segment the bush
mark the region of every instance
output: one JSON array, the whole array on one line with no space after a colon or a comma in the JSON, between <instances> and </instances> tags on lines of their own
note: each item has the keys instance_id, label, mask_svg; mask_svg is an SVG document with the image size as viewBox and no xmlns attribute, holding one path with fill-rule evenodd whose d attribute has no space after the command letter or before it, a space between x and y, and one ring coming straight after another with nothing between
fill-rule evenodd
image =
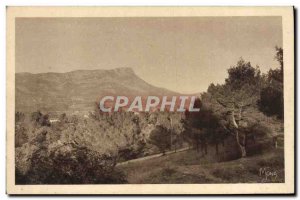
<instances>
[{"instance_id":1,"label":"bush","mask_svg":"<svg viewBox=\"0 0 300 200\"><path fill-rule=\"evenodd\" d=\"M49 115L47 114L43 114L39 111L35 112L34 111L31 115L31 121L35 122L37 125L44 126L50 126Z\"/></svg>"},{"instance_id":2,"label":"bush","mask_svg":"<svg viewBox=\"0 0 300 200\"><path fill-rule=\"evenodd\" d=\"M21 125L16 125L15 130L15 147L20 147L28 141L27 129L23 126L20 124Z\"/></svg>"},{"instance_id":3,"label":"bush","mask_svg":"<svg viewBox=\"0 0 300 200\"><path fill-rule=\"evenodd\" d=\"M282 119L284 110L283 107L283 92L282 90L278 88L279 89L270 86L263 89L262 90L260 94L260 99L258 102L259 107L261 111L270 116L272 115L276 115L279 119Z\"/></svg>"},{"instance_id":4,"label":"bush","mask_svg":"<svg viewBox=\"0 0 300 200\"><path fill-rule=\"evenodd\" d=\"M260 77L260 70L257 68L252 67L250 63L245 61L241 58L237 63L236 66L232 67L228 69L228 77L225 81L226 84L230 85L233 89L237 90L241 89L243 85L247 84L251 85L255 85L259 79Z\"/></svg>"},{"instance_id":5,"label":"bush","mask_svg":"<svg viewBox=\"0 0 300 200\"><path fill-rule=\"evenodd\" d=\"M150 137L150 143L158 147L161 153L165 153L166 149L170 149L171 143L171 135L170 131L166 128L160 125L159 125L151 132Z\"/></svg>"},{"instance_id":6,"label":"bush","mask_svg":"<svg viewBox=\"0 0 300 200\"><path fill-rule=\"evenodd\" d=\"M15 115L15 122L18 123L16 122L20 122L24 121L25 117L25 114L21 112L16 112Z\"/></svg>"},{"instance_id":7,"label":"bush","mask_svg":"<svg viewBox=\"0 0 300 200\"><path fill-rule=\"evenodd\" d=\"M259 138L265 137L269 137L272 133L272 132L271 128L270 128L265 125L261 123L255 123L250 126L248 131L253 134L257 137L261 137Z\"/></svg>"},{"instance_id":8,"label":"bush","mask_svg":"<svg viewBox=\"0 0 300 200\"><path fill-rule=\"evenodd\" d=\"M29 162L27 165L21 165L17 162L16 171L16 183L19 184L88 184L111 183L126 183L125 175L120 172L115 170L116 161L113 156L106 154L101 154L95 151L90 150L86 147L82 147L75 144L61 144L58 143L50 145L49 149L43 148L37 148L27 155ZM19 150L17 153L21 153Z\"/></svg>"},{"instance_id":9,"label":"bush","mask_svg":"<svg viewBox=\"0 0 300 200\"><path fill-rule=\"evenodd\" d=\"M144 141L140 140L134 144L133 145L121 148L118 151L118 161L124 161L139 158L137 157L142 157L144 154L145 147L146 143Z\"/></svg>"}]
</instances>

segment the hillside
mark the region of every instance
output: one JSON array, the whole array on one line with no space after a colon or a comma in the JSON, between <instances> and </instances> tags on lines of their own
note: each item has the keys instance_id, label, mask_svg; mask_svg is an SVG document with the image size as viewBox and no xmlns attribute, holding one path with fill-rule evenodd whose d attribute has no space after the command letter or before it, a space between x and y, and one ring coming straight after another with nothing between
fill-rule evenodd
<instances>
[{"instance_id":1,"label":"hillside","mask_svg":"<svg viewBox=\"0 0 300 200\"><path fill-rule=\"evenodd\" d=\"M250 183L273 182L284 182L284 170L283 149L279 148L268 151L262 154L225 162L219 162L217 156L210 154L204 157L202 156L194 150L190 150L159 157L148 160L118 166L117 168L126 174L128 182L132 184L157 184L202 183ZM267 170L267 174L262 170Z\"/></svg>"},{"instance_id":2,"label":"hillside","mask_svg":"<svg viewBox=\"0 0 300 200\"><path fill-rule=\"evenodd\" d=\"M38 74L24 73L16 73L16 111L27 112L27 111L31 112L36 110L51 111L88 111L94 108L95 102L97 102L101 96L108 95L124 95L128 96L139 95L143 96L150 95L155 95L159 96L164 95L176 95L176 93L165 89L156 87L149 84L137 76L131 68L119 68L111 70L81 70L64 73L42 73Z\"/></svg>"}]
</instances>

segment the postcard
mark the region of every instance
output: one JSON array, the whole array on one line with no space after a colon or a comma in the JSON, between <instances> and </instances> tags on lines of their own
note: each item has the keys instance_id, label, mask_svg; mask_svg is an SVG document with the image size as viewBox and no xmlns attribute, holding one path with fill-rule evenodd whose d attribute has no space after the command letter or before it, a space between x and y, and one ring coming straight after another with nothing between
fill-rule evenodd
<instances>
[{"instance_id":1,"label":"postcard","mask_svg":"<svg viewBox=\"0 0 300 200\"><path fill-rule=\"evenodd\" d=\"M294 69L294 7L7 7L7 194L51 194L146 195L255 194L294 194L295 187Z\"/></svg>"}]
</instances>

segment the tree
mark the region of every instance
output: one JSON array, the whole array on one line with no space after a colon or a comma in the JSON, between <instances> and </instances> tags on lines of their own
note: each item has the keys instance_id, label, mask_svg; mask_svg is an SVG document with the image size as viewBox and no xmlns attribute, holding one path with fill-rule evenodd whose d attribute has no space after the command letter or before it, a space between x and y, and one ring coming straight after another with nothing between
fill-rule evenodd
<instances>
[{"instance_id":1,"label":"tree","mask_svg":"<svg viewBox=\"0 0 300 200\"><path fill-rule=\"evenodd\" d=\"M244 120L245 112L247 107L255 106L259 96L261 82L261 78L260 71L258 67L255 68L251 66L250 62L246 62L242 59L240 59L235 66L231 67L228 71L228 77L226 80L224 85L211 85L208 89L209 97L213 104L219 106L212 107L216 113L225 113L225 119L227 122L227 129L235 136L236 140L241 152L242 157L246 157L246 145L247 135L245 132L241 131L243 127L247 126L247 122Z\"/></svg>"},{"instance_id":2,"label":"tree","mask_svg":"<svg viewBox=\"0 0 300 200\"><path fill-rule=\"evenodd\" d=\"M275 69L270 69L267 75L266 86L262 89L260 94L260 98L258 101L259 109L263 112L268 115L274 115L278 117L279 119L283 119L284 115L284 105L283 84L283 49L279 47L275 47L276 53L275 58L279 63L279 68Z\"/></svg>"},{"instance_id":3,"label":"tree","mask_svg":"<svg viewBox=\"0 0 300 200\"><path fill-rule=\"evenodd\" d=\"M15 127L15 147L20 147L28 141L28 137L27 132L28 131L25 126L24 126L20 124Z\"/></svg>"},{"instance_id":4,"label":"tree","mask_svg":"<svg viewBox=\"0 0 300 200\"><path fill-rule=\"evenodd\" d=\"M196 103L195 101L196 106L200 108L200 112L191 112L193 113L186 112L185 123L184 121L185 127L185 138L189 138L190 141L191 139L196 146L197 151L199 151L199 146L201 146L201 151L203 155L207 154L208 153L207 148L207 143L210 142L214 144L215 144L216 150L217 155L219 153L218 148L219 143L223 143L225 136L224 131L221 131L221 126L219 122L219 118L213 113L212 109L205 107L203 103L201 103L200 99L197 99Z\"/></svg>"},{"instance_id":5,"label":"tree","mask_svg":"<svg viewBox=\"0 0 300 200\"><path fill-rule=\"evenodd\" d=\"M153 131L152 131L150 135L149 142L154 145L157 146L161 153L165 154L165 151L171 147L170 139L171 135L169 130L163 126L161 125L157 125Z\"/></svg>"},{"instance_id":6,"label":"tree","mask_svg":"<svg viewBox=\"0 0 300 200\"><path fill-rule=\"evenodd\" d=\"M269 86L267 87L262 89L261 93L260 94L260 99L258 103L261 111L268 115L275 115L280 119L284 118L283 117L284 112L283 103L283 94L281 89L277 88L277 89L271 86Z\"/></svg>"},{"instance_id":7,"label":"tree","mask_svg":"<svg viewBox=\"0 0 300 200\"><path fill-rule=\"evenodd\" d=\"M201 147L201 151L202 155L206 155L208 152L208 147L207 149L208 142L213 134L214 130L216 129L217 123L217 118L213 115L212 110L204 108L203 104L199 98L197 98L194 105L195 108L200 108L200 111L196 112L190 112L186 111L185 114L184 126L185 130L184 132L185 138L188 138L188 141L192 141L192 143L196 146L196 150L199 151L199 146Z\"/></svg>"},{"instance_id":8,"label":"tree","mask_svg":"<svg viewBox=\"0 0 300 200\"><path fill-rule=\"evenodd\" d=\"M124 174L116 170L115 167L117 160L117 156L113 153L99 145L96 138L87 133L89 130L79 120L77 128L74 124L68 129L64 132L54 132L52 126L39 126L33 130L34 132L27 142L16 148L16 183L21 184L88 184L111 183L125 183L126 181ZM64 140L63 135L69 136ZM97 123L96 125L91 128L97 128ZM95 135L96 131L92 133Z\"/></svg>"},{"instance_id":9,"label":"tree","mask_svg":"<svg viewBox=\"0 0 300 200\"><path fill-rule=\"evenodd\" d=\"M275 59L279 62L280 66L280 70L283 74L283 64L284 66L283 61L283 49L280 47L276 46L275 48L276 52Z\"/></svg>"},{"instance_id":10,"label":"tree","mask_svg":"<svg viewBox=\"0 0 300 200\"><path fill-rule=\"evenodd\" d=\"M41 148L33 151L29 158L29 168L24 175L21 173L20 166L17 166L17 173L23 177L21 179L27 184L88 184L111 183L127 183L124 175L114 169L116 164L115 159L105 154L101 154L86 147L73 143L66 144L54 143L46 149Z\"/></svg>"},{"instance_id":11,"label":"tree","mask_svg":"<svg viewBox=\"0 0 300 200\"><path fill-rule=\"evenodd\" d=\"M245 84L250 85L255 85L260 78L260 73L261 73L258 67L256 68L252 67L250 63L251 62L247 62L241 58L237 63L237 65L232 67L228 69L228 78L226 79L225 80L226 85L230 85L232 89L237 90L241 89Z\"/></svg>"},{"instance_id":12,"label":"tree","mask_svg":"<svg viewBox=\"0 0 300 200\"><path fill-rule=\"evenodd\" d=\"M21 112L16 112L15 115L15 122L20 122L24 121L25 117L25 114Z\"/></svg>"},{"instance_id":13,"label":"tree","mask_svg":"<svg viewBox=\"0 0 300 200\"><path fill-rule=\"evenodd\" d=\"M39 111L35 112L34 111L31 115L31 119L34 123L35 122L36 125L45 126L50 126L49 115L47 114L43 114Z\"/></svg>"}]
</instances>

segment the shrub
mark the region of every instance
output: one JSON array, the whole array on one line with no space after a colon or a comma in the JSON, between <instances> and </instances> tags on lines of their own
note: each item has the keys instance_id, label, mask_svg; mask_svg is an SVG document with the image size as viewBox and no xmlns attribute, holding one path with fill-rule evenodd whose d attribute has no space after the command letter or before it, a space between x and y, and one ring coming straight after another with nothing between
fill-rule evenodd
<instances>
[{"instance_id":1,"label":"shrub","mask_svg":"<svg viewBox=\"0 0 300 200\"><path fill-rule=\"evenodd\" d=\"M159 125L151 132L150 137L150 143L158 147L161 153L165 153L166 149L170 149L171 143L171 134L169 130L168 132L168 129L160 125Z\"/></svg>"},{"instance_id":2,"label":"shrub","mask_svg":"<svg viewBox=\"0 0 300 200\"><path fill-rule=\"evenodd\" d=\"M27 155L29 162L27 165L22 165L17 163L16 174L16 178L17 184L25 183L28 184L88 184L111 183L126 183L125 175L118 171L115 171L116 160L113 156L106 154L101 154L86 147L82 147L72 143L64 144L57 143L50 145L49 149L43 148L37 148ZM28 169L23 169L26 166Z\"/></svg>"},{"instance_id":3,"label":"shrub","mask_svg":"<svg viewBox=\"0 0 300 200\"><path fill-rule=\"evenodd\" d=\"M31 121L35 122L37 125L44 126L50 126L49 115L47 114L43 114L39 111L35 112L34 111L31 115Z\"/></svg>"},{"instance_id":4,"label":"shrub","mask_svg":"<svg viewBox=\"0 0 300 200\"><path fill-rule=\"evenodd\" d=\"M16 125L15 130L15 147L19 147L26 143L28 140L27 130L24 126L20 124L21 125Z\"/></svg>"},{"instance_id":5,"label":"shrub","mask_svg":"<svg viewBox=\"0 0 300 200\"><path fill-rule=\"evenodd\" d=\"M280 89L269 86L261 90L260 96L260 100L258 102L259 107L261 111L270 116L272 115L276 115L279 119L282 119L283 117L283 113L284 109L283 108L283 91Z\"/></svg>"}]
</instances>

